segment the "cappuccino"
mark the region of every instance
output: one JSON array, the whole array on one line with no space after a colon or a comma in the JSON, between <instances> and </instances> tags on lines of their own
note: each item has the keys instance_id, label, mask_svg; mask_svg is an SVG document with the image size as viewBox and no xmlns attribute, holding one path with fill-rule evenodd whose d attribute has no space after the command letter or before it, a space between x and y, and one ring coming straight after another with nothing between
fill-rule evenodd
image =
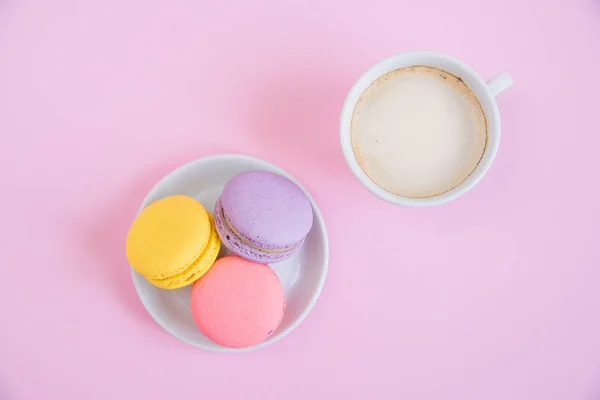
<instances>
[{"instance_id":1,"label":"cappuccino","mask_svg":"<svg viewBox=\"0 0 600 400\"><path fill-rule=\"evenodd\" d=\"M404 197L423 198L442 194L461 184L476 168L484 153L487 143L487 123L485 114L476 96L460 78L438 68L420 65L397 69L382 76L374 82L362 93L353 112L350 133L353 152L361 168L374 183L391 193Z\"/></svg>"}]
</instances>

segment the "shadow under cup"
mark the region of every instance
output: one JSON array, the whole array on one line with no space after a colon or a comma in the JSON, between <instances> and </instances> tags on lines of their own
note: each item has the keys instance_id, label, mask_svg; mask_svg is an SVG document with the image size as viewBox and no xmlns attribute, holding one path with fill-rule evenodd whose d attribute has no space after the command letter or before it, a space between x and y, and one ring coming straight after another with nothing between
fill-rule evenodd
<instances>
[{"instance_id":1,"label":"shadow under cup","mask_svg":"<svg viewBox=\"0 0 600 400\"><path fill-rule=\"evenodd\" d=\"M500 120L497 105L490 87L472 68L456 59L440 53L420 51L404 53L388 58L376 64L359 77L347 96L342 109L340 124L341 145L346 160L355 176L374 194L392 203L408 206L428 206L441 204L459 197L476 185L489 169L496 155L500 138ZM386 190L372 181L360 166L353 150L351 138L351 127L354 110L363 92L374 82L382 76L397 69L418 65L434 67L445 71L461 79L475 95L483 110L487 121L487 143L479 164L467 178L455 187L443 193L429 197L404 197ZM503 90L499 88L496 92ZM509 86L510 82L504 85Z\"/></svg>"}]
</instances>

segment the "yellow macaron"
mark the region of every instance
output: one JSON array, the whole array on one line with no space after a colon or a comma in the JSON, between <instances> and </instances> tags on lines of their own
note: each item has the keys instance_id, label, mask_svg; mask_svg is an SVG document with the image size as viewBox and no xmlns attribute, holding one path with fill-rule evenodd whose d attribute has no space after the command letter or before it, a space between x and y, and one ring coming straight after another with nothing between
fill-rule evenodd
<instances>
[{"instance_id":1,"label":"yellow macaron","mask_svg":"<svg viewBox=\"0 0 600 400\"><path fill-rule=\"evenodd\" d=\"M180 195L163 198L151 204L140 213L130 228L126 242L126 255L133 269L144 276L152 284L163 289L175 289L191 284L206 273L217 257L220 247L220 240L217 234L212 217L200 203L191 197Z\"/></svg>"}]
</instances>

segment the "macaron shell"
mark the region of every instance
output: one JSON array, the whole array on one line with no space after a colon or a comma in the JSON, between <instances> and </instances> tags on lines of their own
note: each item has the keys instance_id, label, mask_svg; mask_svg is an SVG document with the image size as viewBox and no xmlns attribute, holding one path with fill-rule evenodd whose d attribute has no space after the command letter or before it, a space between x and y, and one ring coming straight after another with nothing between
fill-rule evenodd
<instances>
[{"instance_id":1,"label":"macaron shell","mask_svg":"<svg viewBox=\"0 0 600 400\"><path fill-rule=\"evenodd\" d=\"M191 284L203 276L213 264L217 257L220 249L221 242L215 227L213 216L209 214L209 217L211 225L209 240L204 250L196 262L191 265L188 269L174 276L158 280L147 278L150 283L160 288L167 289L177 289Z\"/></svg>"},{"instance_id":2,"label":"macaron shell","mask_svg":"<svg viewBox=\"0 0 600 400\"><path fill-rule=\"evenodd\" d=\"M133 269L148 278L156 280L170 277L178 274L186 270L199 258L209 239L211 229L208 213L200 203L191 197L178 195L164 198L152 203L140 213L133 223L128 233L126 244L126 256Z\"/></svg>"},{"instance_id":3,"label":"macaron shell","mask_svg":"<svg viewBox=\"0 0 600 400\"><path fill-rule=\"evenodd\" d=\"M258 244L264 248L284 248L292 246L303 240L311 229L313 218L312 207L309 199L302 189L292 181L282 176L265 171L247 171L239 174L230 179L225 186L221 195L221 201L225 216L234 229L244 237Z\"/></svg>"},{"instance_id":4,"label":"macaron shell","mask_svg":"<svg viewBox=\"0 0 600 400\"><path fill-rule=\"evenodd\" d=\"M201 279L194 283L191 296L191 311L198 328L210 339L218 344L229 347L240 348L255 345L263 341L276 330L283 317L285 306L285 294L277 276L271 268L266 265L249 261L237 256L228 256L218 260Z\"/></svg>"},{"instance_id":5,"label":"macaron shell","mask_svg":"<svg viewBox=\"0 0 600 400\"><path fill-rule=\"evenodd\" d=\"M284 251L278 252L271 252L262 250L255 247L248 243L237 235L225 220L223 213L222 205L219 198L215 206L214 214L215 226L223 244L235 254L240 256L248 260L256 262L269 264L283 261L291 257L303 244L303 240L295 246Z\"/></svg>"}]
</instances>

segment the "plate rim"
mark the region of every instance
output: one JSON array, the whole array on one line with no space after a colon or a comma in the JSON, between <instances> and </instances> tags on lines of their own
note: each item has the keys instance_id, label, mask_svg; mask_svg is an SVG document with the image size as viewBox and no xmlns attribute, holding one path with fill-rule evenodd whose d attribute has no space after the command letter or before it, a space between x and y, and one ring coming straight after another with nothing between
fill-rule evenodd
<instances>
[{"instance_id":1,"label":"plate rim","mask_svg":"<svg viewBox=\"0 0 600 400\"><path fill-rule=\"evenodd\" d=\"M219 153L198 158L184 163L176 167L158 180L145 196L135 217L147 206L147 202L152 198L160 184L169 179L174 175L193 164L201 162L207 162L213 159L224 159L229 158L257 162L270 168L277 173L291 180L300 187L307 196L311 204L317 222L323 233L322 243L324 247L323 264L317 285L313 289L310 299L306 307L289 327L277 334L256 345L243 348L230 348L223 346L207 347L188 340L179 335L151 311L140 291L137 280L143 277L130 267L133 284L137 294L144 307L153 320L168 333L186 344L208 351L223 353L237 353L250 351L265 347L282 339L294 330L307 316L313 308L321 294L327 276L329 264L329 241L328 234L323 216L315 200L304 186L291 174L279 166L261 158L241 153Z\"/></svg>"}]
</instances>

